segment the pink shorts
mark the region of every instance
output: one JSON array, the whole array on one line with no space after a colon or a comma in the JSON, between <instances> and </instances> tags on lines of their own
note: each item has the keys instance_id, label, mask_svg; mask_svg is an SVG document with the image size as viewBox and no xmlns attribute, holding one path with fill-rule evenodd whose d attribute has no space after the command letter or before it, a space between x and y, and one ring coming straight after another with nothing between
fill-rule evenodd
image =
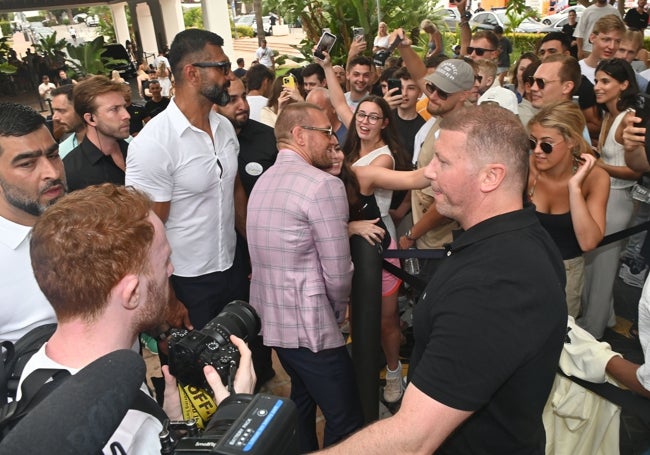
<instances>
[{"instance_id":1,"label":"pink shorts","mask_svg":"<svg viewBox=\"0 0 650 455\"><path fill-rule=\"evenodd\" d=\"M384 297L389 296L393 294L398 291L400 286L401 286L402 280L397 277L384 269L382 269L382 296ZM395 258L386 258L385 260L399 268L400 268L400 263L399 259ZM397 245L395 240L391 238L391 242L388 249L396 249Z\"/></svg>"}]
</instances>

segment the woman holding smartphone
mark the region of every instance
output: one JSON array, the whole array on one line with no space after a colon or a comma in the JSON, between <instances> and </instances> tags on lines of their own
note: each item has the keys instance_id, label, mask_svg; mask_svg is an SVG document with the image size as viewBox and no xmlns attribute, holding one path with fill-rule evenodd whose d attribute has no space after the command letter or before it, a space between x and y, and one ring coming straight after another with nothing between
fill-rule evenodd
<instances>
[{"instance_id":1,"label":"woman holding smartphone","mask_svg":"<svg viewBox=\"0 0 650 455\"><path fill-rule=\"evenodd\" d=\"M371 244L379 244L384 248L395 247L395 241L384 223L376 198L376 191L383 191L387 188L393 190L403 190L426 187L431 183L424 175L424 168L414 171L403 172L390 170L381 166L370 165L366 166L351 166L337 141L330 149L333 164L328 172L341 178L345 184L350 208L350 221L348 227L349 236L360 235ZM397 290L402 282L384 269L382 271L381 345L387 362L386 384L382 395L386 402L397 402L401 397L403 389L399 351L401 341L401 331L397 300ZM398 267L400 262L395 259L386 259Z\"/></svg>"},{"instance_id":2,"label":"woman holding smartphone","mask_svg":"<svg viewBox=\"0 0 650 455\"><path fill-rule=\"evenodd\" d=\"M598 143L598 151L601 157L596 163L610 175L610 192L607 206L605 235L621 231L629 225L633 214L634 204L631 194L631 189L641 174L629 168L625 163L622 135L624 127L622 120L627 113L626 109L634 107L639 91L634 71L628 62L619 58L600 61L596 69L594 91L597 102L605 111ZM585 285L582 297L582 316L577 320L578 324L597 338L602 338L606 327L615 325L616 321L613 306L613 287L619 264L620 255L624 241L622 240L601 247L585 256Z\"/></svg>"}]
</instances>

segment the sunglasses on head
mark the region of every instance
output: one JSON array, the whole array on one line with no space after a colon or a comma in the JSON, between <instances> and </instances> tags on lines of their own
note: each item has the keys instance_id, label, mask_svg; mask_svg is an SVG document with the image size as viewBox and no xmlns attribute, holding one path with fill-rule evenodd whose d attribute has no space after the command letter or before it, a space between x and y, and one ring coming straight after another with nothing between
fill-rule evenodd
<instances>
[{"instance_id":1,"label":"sunglasses on head","mask_svg":"<svg viewBox=\"0 0 650 455\"><path fill-rule=\"evenodd\" d=\"M539 144L541 150L546 154L550 154L553 150L553 144L546 142L540 142L538 143L535 139L529 138L529 142L531 151L535 150L538 144Z\"/></svg>"},{"instance_id":2,"label":"sunglasses on head","mask_svg":"<svg viewBox=\"0 0 650 455\"><path fill-rule=\"evenodd\" d=\"M490 49L475 47L468 46L467 49L467 54L470 55L475 52L478 57L482 56L487 52L491 52L496 50L494 49Z\"/></svg>"},{"instance_id":3,"label":"sunglasses on head","mask_svg":"<svg viewBox=\"0 0 650 455\"><path fill-rule=\"evenodd\" d=\"M434 84L428 81L425 85L426 90L431 94L432 94L437 91L438 97L442 100L447 100L450 94L444 91L443 91Z\"/></svg>"}]
</instances>

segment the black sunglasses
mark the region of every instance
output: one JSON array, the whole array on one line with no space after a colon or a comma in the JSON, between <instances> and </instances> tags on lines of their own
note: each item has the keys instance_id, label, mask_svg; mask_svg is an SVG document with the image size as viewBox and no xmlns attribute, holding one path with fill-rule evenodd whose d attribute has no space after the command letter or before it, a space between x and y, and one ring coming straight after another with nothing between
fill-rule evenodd
<instances>
[{"instance_id":1,"label":"black sunglasses","mask_svg":"<svg viewBox=\"0 0 650 455\"><path fill-rule=\"evenodd\" d=\"M426 90L431 94L435 92L439 93L438 94L438 96L442 101L447 100L450 94L444 91L443 91L434 84L428 81L425 85Z\"/></svg>"},{"instance_id":2,"label":"black sunglasses","mask_svg":"<svg viewBox=\"0 0 650 455\"><path fill-rule=\"evenodd\" d=\"M476 75L474 76L475 82L476 80L479 84L482 83L483 76L481 75Z\"/></svg>"},{"instance_id":3,"label":"black sunglasses","mask_svg":"<svg viewBox=\"0 0 650 455\"><path fill-rule=\"evenodd\" d=\"M482 56L487 52L491 52L496 50L494 49L490 49L475 47L468 46L467 49L467 54L470 55L475 52L478 57Z\"/></svg>"},{"instance_id":4,"label":"black sunglasses","mask_svg":"<svg viewBox=\"0 0 650 455\"><path fill-rule=\"evenodd\" d=\"M540 149L546 154L550 154L553 150L553 144L546 142L539 142ZM529 137L529 142L531 151L535 150L538 144L539 143L535 140Z\"/></svg>"},{"instance_id":5,"label":"black sunglasses","mask_svg":"<svg viewBox=\"0 0 650 455\"><path fill-rule=\"evenodd\" d=\"M200 62L192 63L192 67L193 66L201 68L210 68L212 67L220 69L223 71L224 76L226 76L230 73L231 67L231 61L222 61L220 62Z\"/></svg>"},{"instance_id":6,"label":"black sunglasses","mask_svg":"<svg viewBox=\"0 0 650 455\"><path fill-rule=\"evenodd\" d=\"M540 78L536 78L533 76L529 76L526 80L526 81L531 87L535 84L537 84L538 88L542 91L544 89L546 84L549 83L559 81L557 80L553 80L545 81L544 79Z\"/></svg>"}]
</instances>

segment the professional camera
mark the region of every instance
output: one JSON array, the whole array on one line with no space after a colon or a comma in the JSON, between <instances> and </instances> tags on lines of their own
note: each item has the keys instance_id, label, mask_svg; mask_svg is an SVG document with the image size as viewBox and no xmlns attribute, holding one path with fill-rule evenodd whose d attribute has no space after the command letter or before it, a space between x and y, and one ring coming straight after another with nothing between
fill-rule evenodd
<instances>
[{"instance_id":1,"label":"professional camera","mask_svg":"<svg viewBox=\"0 0 650 455\"><path fill-rule=\"evenodd\" d=\"M209 388L203 373L203 366L212 365L219 374L224 384L228 384L231 373L238 366L240 357L239 350L230 342L229 335L235 335L246 341L250 339L260 331L260 320L254 309L245 302L237 300L227 304L222 311L202 329L192 331L172 329L169 338L169 363L170 371L181 384L205 388Z\"/></svg>"},{"instance_id":2,"label":"professional camera","mask_svg":"<svg viewBox=\"0 0 650 455\"><path fill-rule=\"evenodd\" d=\"M160 434L161 448L161 455L175 455L207 453L229 455L243 454L252 455L298 455L297 414L295 405L290 399L263 394L252 395L244 394L234 394L223 400L204 432L199 432L194 420L182 421L165 421L164 427Z\"/></svg>"}]
</instances>

